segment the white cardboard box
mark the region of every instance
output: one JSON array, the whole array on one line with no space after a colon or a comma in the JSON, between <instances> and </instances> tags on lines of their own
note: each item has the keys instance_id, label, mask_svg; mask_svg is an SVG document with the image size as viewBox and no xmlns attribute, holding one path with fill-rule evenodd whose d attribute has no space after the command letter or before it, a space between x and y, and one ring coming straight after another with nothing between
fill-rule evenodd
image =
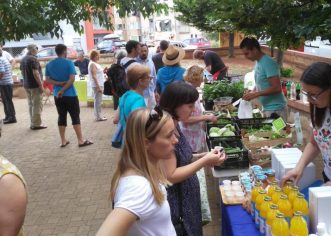
<instances>
[{"instance_id":1,"label":"white cardboard box","mask_svg":"<svg viewBox=\"0 0 331 236\"><path fill-rule=\"evenodd\" d=\"M311 163L309 163L305 168L302 176L297 185L299 186L300 190L311 185L315 180L316 176L316 169L315 164ZM280 177L282 177L295 167L297 163L289 161L291 162L285 162L285 161L280 163L280 168L279 173Z\"/></svg>"},{"instance_id":2,"label":"white cardboard box","mask_svg":"<svg viewBox=\"0 0 331 236\"><path fill-rule=\"evenodd\" d=\"M323 221L326 225L327 229L330 234L331 230L331 186L326 186L324 187L317 187L309 188L309 214L311 225L312 230L313 228L313 232L316 232L316 228L318 223Z\"/></svg>"},{"instance_id":3,"label":"white cardboard box","mask_svg":"<svg viewBox=\"0 0 331 236\"><path fill-rule=\"evenodd\" d=\"M276 173L275 177L278 179L281 179L282 177L280 174L280 170L281 166L280 163L286 161L286 162L290 161L294 163L297 163L301 157L302 155L302 153L300 149L296 148L287 148L283 149L272 149L271 152L272 169L274 169Z\"/></svg>"}]
</instances>

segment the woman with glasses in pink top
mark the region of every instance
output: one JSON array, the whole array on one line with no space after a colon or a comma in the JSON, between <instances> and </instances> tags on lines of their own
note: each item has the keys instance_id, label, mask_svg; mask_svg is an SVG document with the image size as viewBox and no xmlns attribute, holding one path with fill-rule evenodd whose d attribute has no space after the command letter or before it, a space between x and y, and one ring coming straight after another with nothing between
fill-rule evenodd
<instances>
[{"instance_id":1,"label":"woman with glasses in pink top","mask_svg":"<svg viewBox=\"0 0 331 236\"><path fill-rule=\"evenodd\" d=\"M330 91L331 85L331 65L323 62L316 62L309 66L303 73L301 78L302 94L305 94L308 98L310 109L311 119L313 128L313 132L311 136L310 141L305 148L302 156L296 167L292 170L283 178L283 182L289 179L294 179L296 183L299 181L306 166L316 157L321 153L324 164L323 176L325 185L331 185L331 116L330 112L331 106L331 95Z\"/></svg>"}]
</instances>

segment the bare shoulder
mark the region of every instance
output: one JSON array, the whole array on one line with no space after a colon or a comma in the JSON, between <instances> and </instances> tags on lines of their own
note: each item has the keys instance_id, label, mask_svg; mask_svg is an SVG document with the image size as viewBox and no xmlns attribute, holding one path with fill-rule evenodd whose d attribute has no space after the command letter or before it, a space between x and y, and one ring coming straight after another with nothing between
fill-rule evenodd
<instances>
[{"instance_id":1,"label":"bare shoulder","mask_svg":"<svg viewBox=\"0 0 331 236\"><path fill-rule=\"evenodd\" d=\"M9 199L9 203L17 204L20 202L26 202L26 200L27 196L25 187L21 179L17 176L13 174L5 174L0 180L0 204L1 206L1 201L5 200L8 201Z\"/></svg>"}]
</instances>

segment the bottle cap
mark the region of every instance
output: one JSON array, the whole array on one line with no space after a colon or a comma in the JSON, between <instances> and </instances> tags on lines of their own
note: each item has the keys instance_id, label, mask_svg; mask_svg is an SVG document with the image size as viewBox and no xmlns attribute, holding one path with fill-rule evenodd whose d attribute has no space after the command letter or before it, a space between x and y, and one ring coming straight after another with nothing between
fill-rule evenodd
<instances>
[{"instance_id":1,"label":"bottle cap","mask_svg":"<svg viewBox=\"0 0 331 236\"><path fill-rule=\"evenodd\" d=\"M262 189L260 189L259 192L259 194L266 194L267 193L266 190Z\"/></svg>"},{"instance_id":2,"label":"bottle cap","mask_svg":"<svg viewBox=\"0 0 331 236\"><path fill-rule=\"evenodd\" d=\"M294 216L302 216L303 215L301 211L295 211L294 214Z\"/></svg>"},{"instance_id":3,"label":"bottle cap","mask_svg":"<svg viewBox=\"0 0 331 236\"><path fill-rule=\"evenodd\" d=\"M271 201L273 199L269 196L268 195L264 196L264 201Z\"/></svg>"},{"instance_id":4,"label":"bottle cap","mask_svg":"<svg viewBox=\"0 0 331 236\"><path fill-rule=\"evenodd\" d=\"M281 194L280 199L283 199L287 200L288 199L287 195L283 194Z\"/></svg>"},{"instance_id":5,"label":"bottle cap","mask_svg":"<svg viewBox=\"0 0 331 236\"><path fill-rule=\"evenodd\" d=\"M277 218L284 218L284 214L280 212L277 212L276 215Z\"/></svg>"},{"instance_id":6,"label":"bottle cap","mask_svg":"<svg viewBox=\"0 0 331 236\"><path fill-rule=\"evenodd\" d=\"M281 192L283 190L281 188L277 186L275 189L276 192Z\"/></svg>"}]
</instances>

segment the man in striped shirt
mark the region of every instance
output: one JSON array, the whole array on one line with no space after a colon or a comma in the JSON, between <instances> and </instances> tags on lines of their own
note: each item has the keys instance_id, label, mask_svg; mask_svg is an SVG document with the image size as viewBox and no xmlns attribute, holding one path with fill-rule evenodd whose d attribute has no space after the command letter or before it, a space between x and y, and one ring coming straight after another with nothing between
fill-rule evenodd
<instances>
[{"instance_id":1,"label":"man in striped shirt","mask_svg":"<svg viewBox=\"0 0 331 236\"><path fill-rule=\"evenodd\" d=\"M15 123L17 122L16 117L14 105L12 101L13 90L13 86L12 71L11 66L8 60L2 57L2 49L0 49L0 88L1 98L4 106L5 118L3 121L4 124Z\"/></svg>"}]
</instances>

